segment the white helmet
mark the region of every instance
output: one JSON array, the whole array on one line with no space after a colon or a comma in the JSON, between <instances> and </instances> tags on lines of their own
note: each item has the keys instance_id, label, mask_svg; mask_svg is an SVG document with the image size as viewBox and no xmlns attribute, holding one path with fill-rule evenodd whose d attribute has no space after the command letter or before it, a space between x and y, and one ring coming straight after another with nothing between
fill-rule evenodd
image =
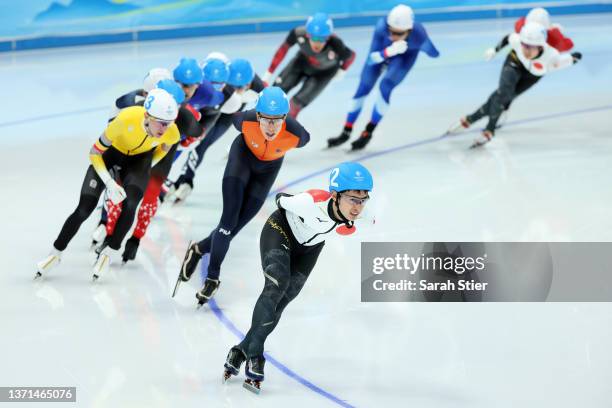
<instances>
[{"instance_id":1,"label":"white helmet","mask_svg":"<svg viewBox=\"0 0 612 408\"><path fill-rule=\"evenodd\" d=\"M152 68L147 74L144 79L143 85L143 89L145 92L149 92L156 87L158 82L164 79L173 79L173 75L168 69L162 68Z\"/></svg>"},{"instance_id":2,"label":"white helmet","mask_svg":"<svg viewBox=\"0 0 612 408\"><path fill-rule=\"evenodd\" d=\"M546 9L540 7L534 8L530 10L526 17L526 21L527 23L531 22L538 23L545 27L547 30L550 26L550 19L549 14Z\"/></svg>"},{"instance_id":3,"label":"white helmet","mask_svg":"<svg viewBox=\"0 0 612 408\"><path fill-rule=\"evenodd\" d=\"M155 88L149 92L146 99L145 98L144 106L148 114L154 117L154 118L168 121L175 120L178 114L178 106L173 96L165 90L159 88Z\"/></svg>"},{"instance_id":4,"label":"white helmet","mask_svg":"<svg viewBox=\"0 0 612 408\"><path fill-rule=\"evenodd\" d=\"M547 31L545 27L540 24L536 23L528 22L523 27L520 32L520 41L526 44L536 46L545 46L547 39Z\"/></svg>"},{"instance_id":5,"label":"white helmet","mask_svg":"<svg viewBox=\"0 0 612 408\"><path fill-rule=\"evenodd\" d=\"M402 30L407 30L412 29L414 21L414 14L412 9L408 6L403 4L399 4L392 9L389 13L387 17L387 24L391 27Z\"/></svg>"},{"instance_id":6,"label":"white helmet","mask_svg":"<svg viewBox=\"0 0 612 408\"><path fill-rule=\"evenodd\" d=\"M231 63L230 62L229 58L223 53L221 52L210 52L206 57L204 61L204 64L207 60L214 59L219 59L226 63L227 64Z\"/></svg>"}]
</instances>

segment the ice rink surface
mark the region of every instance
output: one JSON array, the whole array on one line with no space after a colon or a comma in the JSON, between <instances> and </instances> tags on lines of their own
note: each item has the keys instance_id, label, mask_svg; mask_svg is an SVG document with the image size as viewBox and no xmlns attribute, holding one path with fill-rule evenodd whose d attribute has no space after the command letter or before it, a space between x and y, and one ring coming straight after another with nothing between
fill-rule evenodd
<instances>
[{"instance_id":1,"label":"ice rink surface","mask_svg":"<svg viewBox=\"0 0 612 408\"><path fill-rule=\"evenodd\" d=\"M41 282L32 282L36 263L47 254L63 222L76 205L90 146L103 130L114 98L139 86L144 73L154 66L172 67L183 55L201 59L214 50L250 59L261 74L286 33L205 38L45 50L0 54L3 102L0 123L0 184L2 188L0 302L1 336L0 386L76 386L78 407L282 407L341 406L372 407L609 407L612 403L612 305L608 303L360 303L360 241L611 241L612 169L612 19L609 15L556 18L585 57L577 66L547 76L513 104L507 124L485 149L467 150L476 133L439 138L450 123L477 108L495 88L506 51L487 64L482 51L495 44L514 26L511 20L425 24L442 56L434 60L421 53L414 69L392 95L391 106L366 151L348 155L345 148L324 151L326 138L339 134L371 39L372 28L338 29L338 33L359 55L343 81L333 83L299 117L313 138L306 148L289 153L275 186L294 193L311 188L325 188L327 169L342 160L362 160L376 178L369 209L376 217L376 226L362 228L359 236L329 242L301 295L291 304L265 346L269 356L262 393L257 396L241 388L242 376L222 386L221 375L226 352L250 326L251 311L264 283L259 260L259 231L274 206L270 200L257 217L235 238L222 269L222 283L214 305L196 311L194 294L200 283L196 278L182 288L176 299L169 298L188 240L204 238L217 223L221 212L220 186L226 148L238 132L231 130L209 150L197 175L194 193L182 206L163 206L142 243L136 262L116 269L93 285L91 281L89 239L99 214L95 212L65 251L62 264ZM367 123L376 94L370 94L354 135Z\"/></svg>"}]
</instances>

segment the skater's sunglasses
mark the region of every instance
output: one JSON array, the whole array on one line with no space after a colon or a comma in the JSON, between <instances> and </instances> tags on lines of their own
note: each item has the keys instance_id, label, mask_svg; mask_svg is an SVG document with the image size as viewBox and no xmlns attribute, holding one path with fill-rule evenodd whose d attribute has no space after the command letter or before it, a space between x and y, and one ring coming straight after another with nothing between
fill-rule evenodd
<instances>
[{"instance_id":1,"label":"skater's sunglasses","mask_svg":"<svg viewBox=\"0 0 612 408\"><path fill-rule=\"evenodd\" d=\"M165 127L169 126L175 121L173 120L164 120L156 118L152 116L149 116L151 120Z\"/></svg>"},{"instance_id":2,"label":"skater's sunglasses","mask_svg":"<svg viewBox=\"0 0 612 408\"><path fill-rule=\"evenodd\" d=\"M389 32L391 36L403 36L409 33L410 30L402 31L396 31L389 29Z\"/></svg>"},{"instance_id":3,"label":"skater's sunglasses","mask_svg":"<svg viewBox=\"0 0 612 408\"><path fill-rule=\"evenodd\" d=\"M189 88L194 88L198 87L199 84L198 83L190 84L180 83L179 81L179 85L183 88L186 88L191 89Z\"/></svg>"},{"instance_id":4,"label":"skater's sunglasses","mask_svg":"<svg viewBox=\"0 0 612 408\"><path fill-rule=\"evenodd\" d=\"M527 49L531 49L530 50L534 49L538 49L541 47L537 45L532 45L521 42L521 46Z\"/></svg>"},{"instance_id":5,"label":"skater's sunglasses","mask_svg":"<svg viewBox=\"0 0 612 408\"><path fill-rule=\"evenodd\" d=\"M342 197L347 197L347 198L352 205L359 206L365 205L370 198L369 196L365 197L366 198L361 198L346 194L342 194Z\"/></svg>"},{"instance_id":6,"label":"skater's sunglasses","mask_svg":"<svg viewBox=\"0 0 612 408\"><path fill-rule=\"evenodd\" d=\"M221 82L211 82L212 85L215 90L220 91L222 90L225 85L225 83Z\"/></svg>"},{"instance_id":7,"label":"skater's sunglasses","mask_svg":"<svg viewBox=\"0 0 612 408\"><path fill-rule=\"evenodd\" d=\"M286 115L284 115L280 117L267 117L262 115L258 113L257 115L258 121L267 125L274 126L278 126L282 124L285 121Z\"/></svg>"},{"instance_id":8,"label":"skater's sunglasses","mask_svg":"<svg viewBox=\"0 0 612 408\"><path fill-rule=\"evenodd\" d=\"M328 37L323 37L311 36L309 37L311 41L316 42L323 43L327 41Z\"/></svg>"}]
</instances>

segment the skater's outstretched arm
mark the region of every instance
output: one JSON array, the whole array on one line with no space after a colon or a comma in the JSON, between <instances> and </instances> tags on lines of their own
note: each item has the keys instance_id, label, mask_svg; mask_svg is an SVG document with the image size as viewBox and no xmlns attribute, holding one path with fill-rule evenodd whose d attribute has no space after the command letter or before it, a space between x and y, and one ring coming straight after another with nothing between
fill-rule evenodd
<instances>
[{"instance_id":1,"label":"skater's outstretched arm","mask_svg":"<svg viewBox=\"0 0 612 408\"><path fill-rule=\"evenodd\" d=\"M582 54L579 52L575 52L570 54L568 53L561 53L557 55L553 60L552 58L551 65L549 71L554 71L564 69L570 66L575 64L582 59Z\"/></svg>"},{"instance_id":2,"label":"skater's outstretched arm","mask_svg":"<svg viewBox=\"0 0 612 408\"><path fill-rule=\"evenodd\" d=\"M495 52L499 52L509 44L509 34L505 36L504 36L500 42L495 46Z\"/></svg>"},{"instance_id":3,"label":"skater's outstretched arm","mask_svg":"<svg viewBox=\"0 0 612 408\"><path fill-rule=\"evenodd\" d=\"M437 58L440 54L439 52L429 37L423 25L418 22L414 24L413 31L410 36L415 36L418 46L418 48L432 58Z\"/></svg>"},{"instance_id":4,"label":"skater's outstretched arm","mask_svg":"<svg viewBox=\"0 0 612 408\"><path fill-rule=\"evenodd\" d=\"M274 55L270 64L267 71L262 78L264 83L269 84L273 74L276 69L284 59L288 51L292 46L296 44L297 40L296 27L289 32L289 33L285 40L278 49Z\"/></svg>"}]
</instances>

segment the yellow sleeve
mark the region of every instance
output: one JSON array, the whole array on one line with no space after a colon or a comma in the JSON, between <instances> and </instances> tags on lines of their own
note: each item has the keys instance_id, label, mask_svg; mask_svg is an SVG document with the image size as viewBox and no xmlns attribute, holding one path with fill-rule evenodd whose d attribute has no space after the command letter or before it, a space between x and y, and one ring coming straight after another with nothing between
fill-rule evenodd
<instances>
[{"instance_id":1,"label":"yellow sleeve","mask_svg":"<svg viewBox=\"0 0 612 408\"><path fill-rule=\"evenodd\" d=\"M167 150L164 150L164 146L167 146L163 144L156 147L153 153L152 162L151 166L153 167L154 166L158 163L166 156L167 152ZM168 151L170 148L168 145Z\"/></svg>"},{"instance_id":2,"label":"yellow sleeve","mask_svg":"<svg viewBox=\"0 0 612 408\"><path fill-rule=\"evenodd\" d=\"M90 151L90 160L95 171L105 184L111 177L101 155L112 146L114 140L116 140L123 130L124 127L122 121L117 117L109 123L105 131L93 145Z\"/></svg>"}]
</instances>

